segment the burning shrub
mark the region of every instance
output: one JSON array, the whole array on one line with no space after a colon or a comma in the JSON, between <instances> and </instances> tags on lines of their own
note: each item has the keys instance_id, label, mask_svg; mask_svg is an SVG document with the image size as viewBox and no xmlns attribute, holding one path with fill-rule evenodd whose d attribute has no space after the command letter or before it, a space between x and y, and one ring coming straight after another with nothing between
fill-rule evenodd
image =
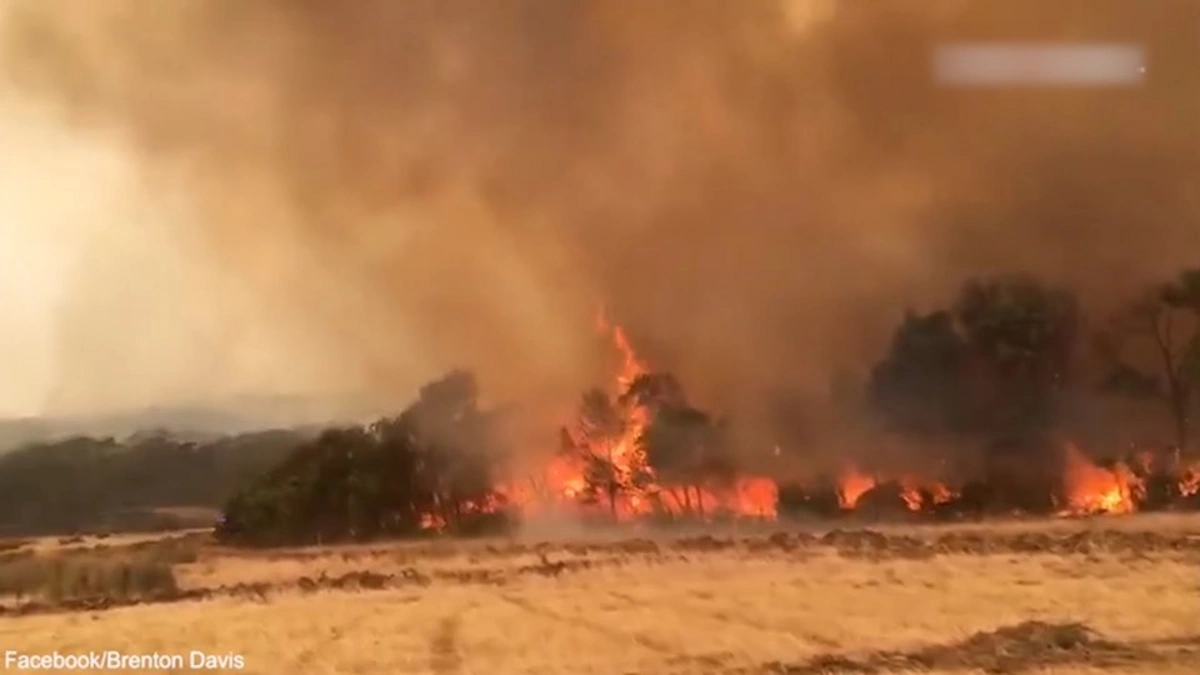
<instances>
[{"instance_id":1,"label":"burning shrub","mask_svg":"<svg viewBox=\"0 0 1200 675\"><path fill-rule=\"evenodd\" d=\"M855 506L855 510L877 519L893 519L898 517L910 515L913 510L907 498L909 492L900 481L889 481L874 486L861 495Z\"/></svg>"}]
</instances>

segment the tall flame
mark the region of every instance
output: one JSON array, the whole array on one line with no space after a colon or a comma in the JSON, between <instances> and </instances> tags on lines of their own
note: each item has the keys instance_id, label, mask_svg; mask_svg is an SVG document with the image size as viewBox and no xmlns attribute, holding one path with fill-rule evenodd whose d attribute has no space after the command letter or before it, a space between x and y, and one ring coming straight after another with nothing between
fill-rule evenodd
<instances>
[{"instance_id":1,"label":"tall flame","mask_svg":"<svg viewBox=\"0 0 1200 675\"><path fill-rule=\"evenodd\" d=\"M613 344L621 358L620 369L615 379L618 389L617 393L623 392L639 377L646 374L649 370L647 365L636 353L623 328L619 325L611 323L602 308L597 317L597 327L601 333L610 335Z\"/></svg>"},{"instance_id":2,"label":"tall flame","mask_svg":"<svg viewBox=\"0 0 1200 675\"><path fill-rule=\"evenodd\" d=\"M608 395L621 419L618 433L613 437L590 439L568 430L574 443L595 445L589 449L594 456L603 458L613 473L613 482L623 487L610 495L599 489L590 495L598 503L594 507L608 512L623 520L655 513L678 514L684 512L711 515L720 512L770 518L776 515L777 487L773 480L759 477L741 477L724 487L679 486L663 484L649 464L639 441L651 420L651 410L637 400L622 401L621 397L638 378L650 372L647 362L637 355L623 327L609 321L602 310L597 316L597 326L610 340L621 361ZM537 510L547 501L587 508L582 502L587 486L585 466L569 457L557 457L544 469L546 489L537 497L528 497L529 491L508 490L509 494L522 494L513 500L527 512Z\"/></svg>"}]
</instances>

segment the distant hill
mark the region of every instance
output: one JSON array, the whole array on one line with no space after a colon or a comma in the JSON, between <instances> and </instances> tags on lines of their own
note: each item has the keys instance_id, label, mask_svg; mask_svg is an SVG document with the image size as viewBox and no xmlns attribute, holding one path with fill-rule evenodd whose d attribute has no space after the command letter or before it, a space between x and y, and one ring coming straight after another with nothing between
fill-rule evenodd
<instances>
[{"instance_id":1,"label":"distant hill","mask_svg":"<svg viewBox=\"0 0 1200 675\"><path fill-rule=\"evenodd\" d=\"M93 531L119 531L206 526L236 489L257 477L325 427L360 424L393 414L353 398L322 400L283 396L241 397L215 404L160 406L101 414L0 420L0 537Z\"/></svg>"},{"instance_id":2,"label":"distant hill","mask_svg":"<svg viewBox=\"0 0 1200 675\"><path fill-rule=\"evenodd\" d=\"M132 434L121 440L91 436L77 436L57 441L26 444L0 455L0 536L26 536L87 531L120 531L202 526L212 524L212 516L239 487L263 473L315 433L292 429L231 434L202 441L187 441L169 433L151 432Z\"/></svg>"},{"instance_id":3,"label":"distant hill","mask_svg":"<svg viewBox=\"0 0 1200 675\"><path fill-rule=\"evenodd\" d=\"M90 415L37 417L0 419L0 452L6 452L31 443L51 442L77 436L125 438L140 432L168 430L174 438L201 441L224 435L246 433L260 430L315 427L346 422L358 422L384 416L388 411L361 398L317 399L294 396L245 396L215 404L198 404L174 406L154 406L140 409Z\"/></svg>"}]
</instances>

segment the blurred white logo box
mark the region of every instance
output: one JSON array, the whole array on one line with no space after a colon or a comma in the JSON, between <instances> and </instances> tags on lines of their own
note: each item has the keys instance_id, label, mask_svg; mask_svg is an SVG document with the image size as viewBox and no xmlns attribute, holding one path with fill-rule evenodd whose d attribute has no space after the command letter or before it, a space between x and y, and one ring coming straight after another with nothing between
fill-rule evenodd
<instances>
[{"instance_id":1,"label":"blurred white logo box","mask_svg":"<svg viewBox=\"0 0 1200 675\"><path fill-rule=\"evenodd\" d=\"M1146 76L1146 61L1144 48L1135 44L1095 43L959 43L938 46L933 54L934 81L946 85L980 87L994 86L1107 87L1135 86L1142 83Z\"/></svg>"}]
</instances>

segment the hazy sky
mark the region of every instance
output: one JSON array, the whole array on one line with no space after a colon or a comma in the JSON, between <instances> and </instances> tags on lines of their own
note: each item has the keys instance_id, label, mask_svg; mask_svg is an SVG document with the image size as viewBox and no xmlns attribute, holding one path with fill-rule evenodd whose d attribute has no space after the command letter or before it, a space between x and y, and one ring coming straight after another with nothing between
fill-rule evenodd
<instances>
[{"instance_id":1,"label":"hazy sky","mask_svg":"<svg viewBox=\"0 0 1200 675\"><path fill-rule=\"evenodd\" d=\"M187 227L194 220L169 191L149 191L119 136L99 130L74 131L28 101L0 95L0 299L0 416L100 412L163 403L219 401L223 397L247 393L296 393L291 375L299 376L301 394L317 388L302 365L281 363L297 340L282 339L253 317L254 312L223 279L220 270L188 247Z\"/></svg>"},{"instance_id":2,"label":"hazy sky","mask_svg":"<svg viewBox=\"0 0 1200 675\"><path fill-rule=\"evenodd\" d=\"M3 374L0 378L0 415L22 415L39 413L47 398L54 375L54 318L66 287L66 279L99 221L118 210L124 167L115 150L73 138L60 126L55 126L0 94L0 309L0 350Z\"/></svg>"}]
</instances>

